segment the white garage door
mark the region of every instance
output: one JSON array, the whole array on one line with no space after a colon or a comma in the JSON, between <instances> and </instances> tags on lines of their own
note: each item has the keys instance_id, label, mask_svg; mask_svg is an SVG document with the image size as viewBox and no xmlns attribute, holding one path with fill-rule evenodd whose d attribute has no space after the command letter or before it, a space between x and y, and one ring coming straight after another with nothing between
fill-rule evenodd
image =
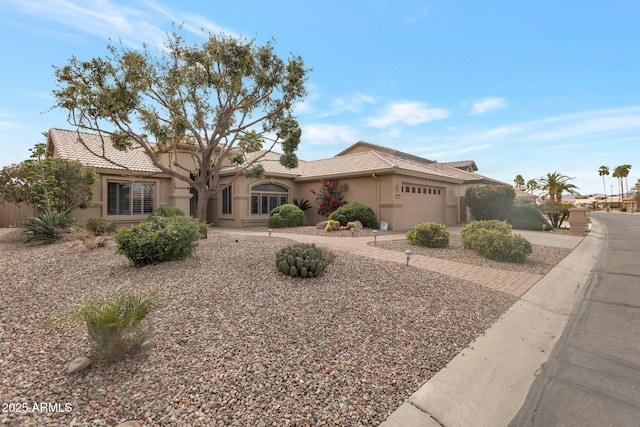
<instances>
[{"instance_id":1,"label":"white garage door","mask_svg":"<svg viewBox=\"0 0 640 427\"><path fill-rule=\"evenodd\" d=\"M401 197L403 201L403 205L401 209L401 213L396 229L409 229L417 224L425 222L431 222L444 223L443 211L445 192L444 188L435 187L409 183L403 183L401 193Z\"/></svg>"}]
</instances>

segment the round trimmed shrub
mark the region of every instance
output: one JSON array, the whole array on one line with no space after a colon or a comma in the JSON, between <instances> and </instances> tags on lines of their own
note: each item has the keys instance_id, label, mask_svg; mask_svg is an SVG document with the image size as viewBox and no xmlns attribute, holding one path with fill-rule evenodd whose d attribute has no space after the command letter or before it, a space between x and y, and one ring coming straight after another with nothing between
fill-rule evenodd
<instances>
[{"instance_id":1,"label":"round trimmed shrub","mask_svg":"<svg viewBox=\"0 0 640 427\"><path fill-rule=\"evenodd\" d=\"M177 215L170 217L159 216L130 228L121 228L114 237L117 247L117 252L124 255L137 267L169 261L186 259L194 252L200 240L202 224L199 220L186 216Z\"/></svg>"},{"instance_id":2,"label":"round trimmed shrub","mask_svg":"<svg viewBox=\"0 0 640 427\"><path fill-rule=\"evenodd\" d=\"M417 245L432 248L443 248L449 246L449 233L444 225L433 222L426 222L417 225L411 230L406 235L407 242L412 245Z\"/></svg>"},{"instance_id":3,"label":"round trimmed shrub","mask_svg":"<svg viewBox=\"0 0 640 427\"><path fill-rule=\"evenodd\" d=\"M497 230L481 229L475 233L476 239L475 243L478 254L486 258L502 262L516 262L521 263L525 261L527 256L532 252L531 244L527 239L522 236L518 235L505 234Z\"/></svg>"},{"instance_id":4,"label":"round trimmed shrub","mask_svg":"<svg viewBox=\"0 0 640 427\"><path fill-rule=\"evenodd\" d=\"M365 228L377 228L377 220L375 214L371 208L358 202L351 202L340 207L329 215L329 219L339 221L342 226L346 226L350 222L360 221Z\"/></svg>"},{"instance_id":5,"label":"round trimmed shrub","mask_svg":"<svg viewBox=\"0 0 640 427\"><path fill-rule=\"evenodd\" d=\"M168 217L181 216L185 216L185 212L176 207L167 205L165 206L161 206L155 209L152 213L146 220L154 220L159 217Z\"/></svg>"},{"instance_id":6,"label":"round trimmed shrub","mask_svg":"<svg viewBox=\"0 0 640 427\"><path fill-rule=\"evenodd\" d=\"M506 235L510 235L512 231L512 225L498 220L482 220L480 221L473 221L467 224L461 229L460 236L461 241L463 244L464 248L471 249L475 249L476 232L483 229L488 230L495 230Z\"/></svg>"},{"instance_id":7,"label":"round trimmed shrub","mask_svg":"<svg viewBox=\"0 0 640 427\"><path fill-rule=\"evenodd\" d=\"M270 213L267 224L271 228L275 228L296 227L301 226L304 222L304 212L297 206L293 204L284 204L274 208Z\"/></svg>"},{"instance_id":8,"label":"round trimmed shrub","mask_svg":"<svg viewBox=\"0 0 640 427\"><path fill-rule=\"evenodd\" d=\"M545 226L544 229L549 231L554 230L552 226L544 217L540 211L535 206L527 205L522 205L513 209L507 218L507 222L512 225L512 229L530 230L539 231L543 230L543 225Z\"/></svg>"}]
</instances>

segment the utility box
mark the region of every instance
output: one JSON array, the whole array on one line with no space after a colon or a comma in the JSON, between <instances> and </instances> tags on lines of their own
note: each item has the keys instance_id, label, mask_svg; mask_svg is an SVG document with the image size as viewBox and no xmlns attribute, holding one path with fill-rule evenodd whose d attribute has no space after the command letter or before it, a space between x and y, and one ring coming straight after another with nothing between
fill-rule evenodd
<instances>
[{"instance_id":1,"label":"utility box","mask_svg":"<svg viewBox=\"0 0 640 427\"><path fill-rule=\"evenodd\" d=\"M569 211L569 221L570 227L569 234L576 236L585 236L587 227L587 218L588 210L585 208L570 208Z\"/></svg>"}]
</instances>

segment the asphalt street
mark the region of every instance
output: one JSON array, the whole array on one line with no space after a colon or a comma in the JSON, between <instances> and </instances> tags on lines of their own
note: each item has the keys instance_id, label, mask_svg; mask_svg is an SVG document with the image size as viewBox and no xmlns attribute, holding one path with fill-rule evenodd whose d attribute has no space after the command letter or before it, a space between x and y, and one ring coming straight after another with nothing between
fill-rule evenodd
<instances>
[{"instance_id":1,"label":"asphalt street","mask_svg":"<svg viewBox=\"0 0 640 427\"><path fill-rule=\"evenodd\" d=\"M526 398L525 402L511 422L509 426L617 426L640 427L640 214L594 212L591 216L605 227L605 242L598 261L584 289L584 296L577 302L569 322L547 361L540 370Z\"/></svg>"}]
</instances>

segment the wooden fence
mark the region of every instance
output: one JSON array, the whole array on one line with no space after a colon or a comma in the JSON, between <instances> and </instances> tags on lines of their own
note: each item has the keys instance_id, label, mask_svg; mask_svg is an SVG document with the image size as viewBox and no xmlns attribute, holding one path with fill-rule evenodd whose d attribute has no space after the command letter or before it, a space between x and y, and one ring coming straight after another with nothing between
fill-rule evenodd
<instances>
[{"instance_id":1,"label":"wooden fence","mask_svg":"<svg viewBox=\"0 0 640 427\"><path fill-rule=\"evenodd\" d=\"M2 202L0 199L0 228L15 227L24 222L27 217L36 215L36 209L23 203L16 204L14 203Z\"/></svg>"}]
</instances>

